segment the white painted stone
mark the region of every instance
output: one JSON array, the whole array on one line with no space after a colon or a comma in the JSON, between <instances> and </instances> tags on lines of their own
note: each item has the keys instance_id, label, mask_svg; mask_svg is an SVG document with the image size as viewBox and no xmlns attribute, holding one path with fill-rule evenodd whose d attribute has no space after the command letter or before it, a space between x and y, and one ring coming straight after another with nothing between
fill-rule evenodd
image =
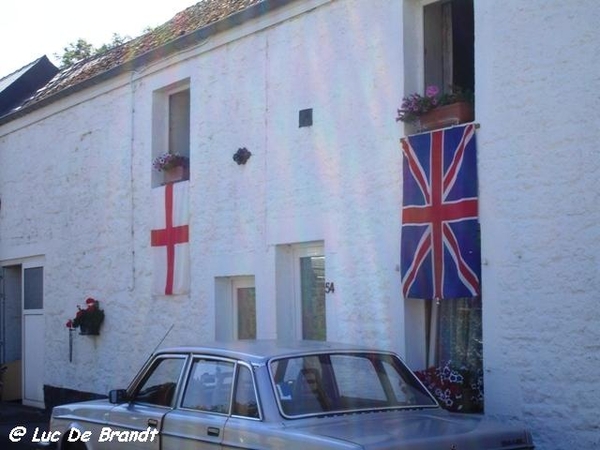
<instances>
[{"instance_id":1,"label":"white painted stone","mask_svg":"<svg viewBox=\"0 0 600 450\"><path fill-rule=\"evenodd\" d=\"M163 345L199 342L215 337L215 277L255 275L260 338L277 336L277 246L310 241L324 241L328 279L335 282L336 292L328 295L328 339L391 347L402 355L410 354L411 336L405 337L405 311L400 292L399 253L402 161L398 141L403 132L394 119L407 80L416 78L403 61L412 43L403 41L402 19L410 9L397 0L320 2L303 14L285 19L285 11L298 11L298 4L277 13L284 21L253 31L251 25L216 36L213 42L168 61L85 90L0 127L0 263L36 255L45 255L45 384L101 393L125 385L173 324ZM598 290L600 241L598 94L600 5L594 0L561 1L475 1L476 78L481 228L482 232L485 393L486 414L530 426L540 449L594 448L600 444L597 414L600 392L595 373L600 366ZM152 92L188 78L191 91L191 244L192 283L190 296L153 297L150 249L151 201ZM107 316L99 338L74 336L74 361L69 364L66 322L89 295L100 300ZM314 126L298 128L298 110L313 107ZM231 157L240 146L253 152L246 166L237 166Z\"/></svg>"}]
</instances>

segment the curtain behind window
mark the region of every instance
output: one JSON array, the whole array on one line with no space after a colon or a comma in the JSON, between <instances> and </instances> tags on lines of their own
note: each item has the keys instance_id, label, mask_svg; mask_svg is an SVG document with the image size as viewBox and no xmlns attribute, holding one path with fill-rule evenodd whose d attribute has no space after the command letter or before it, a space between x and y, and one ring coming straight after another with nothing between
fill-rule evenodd
<instances>
[{"instance_id":1,"label":"curtain behind window","mask_svg":"<svg viewBox=\"0 0 600 450\"><path fill-rule=\"evenodd\" d=\"M483 376L482 331L481 298L462 298L440 301L428 300L425 309L429 326L427 334L428 343L428 369L417 372L418 376L434 394L442 406L452 411L469 412L483 412Z\"/></svg>"},{"instance_id":2,"label":"curtain behind window","mask_svg":"<svg viewBox=\"0 0 600 450\"><path fill-rule=\"evenodd\" d=\"M432 309L438 309L431 317L433 326L436 330L437 338L429 348L433 348L433 361L436 365L450 361L458 365L473 368L481 368L482 360L482 335L481 298L463 298L461 299L448 300L437 303L432 301Z\"/></svg>"}]
</instances>

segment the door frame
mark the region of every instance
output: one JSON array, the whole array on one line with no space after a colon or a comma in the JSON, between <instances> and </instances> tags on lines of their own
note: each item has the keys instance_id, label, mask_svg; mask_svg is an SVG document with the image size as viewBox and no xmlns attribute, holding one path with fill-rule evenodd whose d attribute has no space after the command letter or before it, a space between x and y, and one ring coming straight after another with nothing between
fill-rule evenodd
<instances>
[{"instance_id":1,"label":"door frame","mask_svg":"<svg viewBox=\"0 0 600 450\"><path fill-rule=\"evenodd\" d=\"M21 286L22 338L22 404L40 408L45 408L43 389L44 383L45 333L44 300L45 274L43 257L35 257L23 259L21 265ZM42 308L36 309L25 309L25 270L33 268L42 268ZM34 317L40 321L42 326L32 328L39 332L36 339L31 334L27 335L27 326L30 318ZM30 376L34 378L34 382L37 382L37 397L26 398L27 383ZM35 342L29 342L33 338ZM29 351L28 344L31 349Z\"/></svg>"},{"instance_id":2,"label":"door frame","mask_svg":"<svg viewBox=\"0 0 600 450\"><path fill-rule=\"evenodd\" d=\"M293 269L293 300L294 304L292 310L293 311L294 333L295 339L303 340L302 306L302 289L301 268L300 259L304 257L323 257L325 260L325 251L323 242L310 242L312 243L298 244L293 245L292 254L293 261L292 265ZM327 319L326 324L325 334L327 337Z\"/></svg>"},{"instance_id":3,"label":"door frame","mask_svg":"<svg viewBox=\"0 0 600 450\"><path fill-rule=\"evenodd\" d=\"M233 276L231 279L231 291L232 313L232 331L234 341L239 339L238 333L239 327L238 304L238 299L237 295L238 289L245 288L254 288L256 293L255 276ZM256 327L258 327L258 321L256 303L254 312L255 316Z\"/></svg>"},{"instance_id":4,"label":"door frame","mask_svg":"<svg viewBox=\"0 0 600 450\"><path fill-rule=\"evenodd\" d=\"M13 267L19 271L20 297L17 299L20 319L20 359L21 363L20 374L21 389L20 396L23 405L41 408L45 407L43 390L44 380L45 334L44 300L45 280L45 257L38 255L0 261L0 268L5 268ZM25 269L42 268L42 308L30 309L25 310ZM28 375L34 376L37 380L36 396L32 398L26 398L26 384L29 380ZM32 342L27 338L32 338L31 333L27 335L28 318L36 319L39 323L32 329L39 329L38 339ZM36 362L36 367L29 367L28 361ZM6 303L7 297L2 300Z\"/></svg>"}]
</instances>

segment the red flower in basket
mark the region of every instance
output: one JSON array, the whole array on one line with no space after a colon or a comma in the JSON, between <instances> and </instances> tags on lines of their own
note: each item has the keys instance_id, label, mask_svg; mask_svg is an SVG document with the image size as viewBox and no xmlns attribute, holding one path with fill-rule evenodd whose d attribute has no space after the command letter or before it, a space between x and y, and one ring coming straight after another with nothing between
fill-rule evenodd
<instances>
[{"instance_id":1,"label":"red flower in basket","mask_svg":"<svg viewBox=\"0 0 600 450\"><path fill-rule=\"evenodd\" d=\"M99 308L99 302L92 298L86 298L86 308L84 309L77 305L78 310L74 319L68 321L66 326L71 329L80 327L81 334L88 334L95 335L99 334L99 329L104 319L104 311Z\"/></svg>"}]
</instances>

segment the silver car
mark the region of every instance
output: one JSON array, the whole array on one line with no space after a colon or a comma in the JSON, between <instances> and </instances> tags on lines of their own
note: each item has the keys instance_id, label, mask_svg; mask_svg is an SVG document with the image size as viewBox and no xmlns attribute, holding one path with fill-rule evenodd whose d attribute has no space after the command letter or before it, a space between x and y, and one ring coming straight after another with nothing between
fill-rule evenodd
<instances>
[{"instance_id":1,"label":"silver car","mask_svg":"<svg viewBox=\"0 0 600 450\"><path fill-rule=\"evenodd\" d=\"M58 406L52 410L49 439L61 449L213 449L398 449L472 450L477 449L534 449L529 431L492 422L479 415L454 414L441 409L433 397L396 354L387 351L323 342L236 341L202 346L164 349L154 353L127 389L110 391L108 400L98 400Z\"/></svg>"}]
</instances>

